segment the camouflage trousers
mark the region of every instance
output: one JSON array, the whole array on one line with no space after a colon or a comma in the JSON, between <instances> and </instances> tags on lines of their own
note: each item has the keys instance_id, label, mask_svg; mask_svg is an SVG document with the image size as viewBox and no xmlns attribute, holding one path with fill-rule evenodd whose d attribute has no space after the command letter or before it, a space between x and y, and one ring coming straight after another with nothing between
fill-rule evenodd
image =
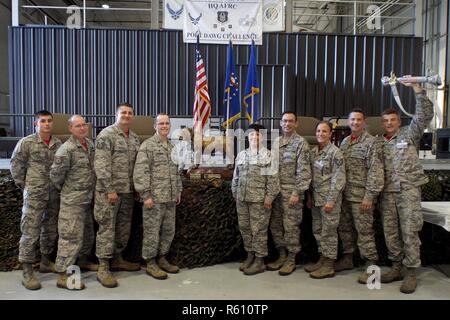
<instances>
[{"instance_id":1,"label":"camouflage trousers","mask_svg":"<svg viewBox=\"0 0 450 320\"><path fill-rule=\"evenodd\" d=\"M126 247L130 236L134 201L134 193L118 193L119 199L114 205L107 202L107 194L96 191L95 196L94 217L99 225L99 229L97 233L96 252L96 257L103 259L110 259L121 254Z\"/></svg>"},{"instance_id":2,"label":"camouflage trousers","mask_svg":"<svg viewBox=\"0 0 450 320\"><path fill-rule=\"evenodd\" d=\"M336 204L331 213L327 213L323 210L323 206L319 207L312 207L312 223L313 233L318 245L318 250L323 256L334 260L337 258L338 248L338 228L340 217L340 209L341 211L340 201Z\"/></svg>"},{"instance_id":3,"label":"camouflage trousers","mask_svg":"<svg viewBox=\"0 0 450 320\"><path fill-rule=\"evenodd\" d=\"M59 206L59 194L53 191L50 195L49 200L46 200L24 197L22 210L21 225L20 225L22 234L19 245L19 261L25 263L32 263L36 261L36 249L38 241L40 242L40 253L46 255L50 255L54 250L56 246L57 236L57 229Z\"/></svg>"},{"instance_id":4,"label":"camouflage trousers","mask_svg":"<svg viewBox=\"0 0 450 320\"><path fill-rule=\"evenodd\" d=\"M398 262L402 261L403 265L409 268L415 268L420 267L421 263L420 256L420 248L421 242L419 236L419 232L422 228L423 224L423 219L421 209L421 192L420 187L415 187L399 192L390 192L382 193L381 198L381 210L383 227L386 243L388 250L388 256L391 261Z\"/></svg>"},{"instance_id":5,"label":"camouflage trousers","mask_svg":"<svg viewBox=\"0 0 450 320\"><path fill-rule=\"evenodd\" d=\"M78 204L68 203L61 199L61 204L58 221L58 232L59 236L58 245L58 251L56 261L56 272L65 272L69 266L74 265L78 255L89 255L94 244L95 239L93 219L93 203Z\"/></svg>"},{"instance_id":6,"label":"camouflage trousers","mask_svg":"<svg viewBox=\"0 0 450 320\"><path fill-rule=\"evenodd\" d=\"M298 204L293 206L289 205L289 200L290 196L283 196L279 194L273 203L273 208L270 220L270 228L275 245L277 248L284 247L291 253L297 253L301 250L300 239L300 225L303 215L303 204L301 199Z\"/></svg>"},{"instance_id":7,"label":"camouflage trousers","mask_svg":"<svg viewBox=\"0 0 450 320\"><path fill-rule=\"evenodd\" d=\"M255 252L255 256L260 257L264 257L268 255L268 249L267 245L268 235L268 230L270 218L270 209L266 209L263 203L255 202L257 203L249 202L245 202L237 200L236 203L236 207L238 215L238 222L240 231L243 239L244 247L247 252Z\"/></svg>"},{"instance_id":8,"label":"camouflage trousers","mask_svg":"<svg viewBox=\"0 0 450 320\"><path fill-rule=\"evenodd\" d=\"M169 252L171 244L175 235L176 211L176 206L175 202L169 202L167 203L155 203L153 207L150 209L143 207L143 238L142 257L146 260L152 259L158 256L164 256Z\"/></svg>"},{"instance_id":9,"label":"camouflage trousers","mask_svg":"<svg viewBox=\"0 0 450 320\"><path fill-rule=\"evenodd\" d=\"M338 230L339 236L342 242L343 252L344 254L349 253L354 253L355 247L353 225L356 230L357 244L361 255L365 260L374 261L378 261L378 255L375 242L375 235L373 227L374 213L374 209L362 211L359 202L351 202L344 199L342 204L342 208Z\"/></svg>"}]
</instances>

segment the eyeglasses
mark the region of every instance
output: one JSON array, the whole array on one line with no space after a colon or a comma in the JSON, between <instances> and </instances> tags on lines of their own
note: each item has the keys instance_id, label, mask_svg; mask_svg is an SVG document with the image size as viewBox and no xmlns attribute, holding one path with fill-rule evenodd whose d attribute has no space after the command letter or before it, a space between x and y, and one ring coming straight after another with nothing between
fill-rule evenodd
<instances>
[{"instance_id":1,"label":"eyeglasses","mask_svg":"<svg viewBox=\"0 0 450 320\"><path fill-rule=\"evenodd\" d=\"M88 124L84 123L86 124L82 124L74 125L73 127L77 129L84 128L88 127Z\"/></svg>"}]
</instances>

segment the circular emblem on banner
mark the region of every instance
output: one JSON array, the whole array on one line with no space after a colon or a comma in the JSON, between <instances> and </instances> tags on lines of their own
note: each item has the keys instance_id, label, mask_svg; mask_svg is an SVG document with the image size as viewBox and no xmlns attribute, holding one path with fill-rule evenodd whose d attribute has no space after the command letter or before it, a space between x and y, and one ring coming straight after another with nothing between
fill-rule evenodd
<instances>
[{"instance_id":1,"label":"circular emblem on banner","mask_svg":"<svg viewBox=\"0 0 450 320\"><path fill-rule=\"evenodd\" d=\"M269 4L265 6L264 5L263 13L263 17L264 21L266 24L270 24L272 25L277 23L280 18L281 15L280 12L281 11L279 6L274 4Z\"/></svg>"}]
</instances>

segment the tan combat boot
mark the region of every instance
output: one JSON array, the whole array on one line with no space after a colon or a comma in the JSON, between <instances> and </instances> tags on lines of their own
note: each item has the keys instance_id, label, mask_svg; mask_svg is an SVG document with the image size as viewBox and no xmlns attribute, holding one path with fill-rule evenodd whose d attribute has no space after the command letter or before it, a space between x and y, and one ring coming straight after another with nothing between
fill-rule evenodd
<instances>
[{"instance_id":1,"label":"tan combat boot","mask_svg":"<svg viewBox=\"0 0 450 320\"><path fill-rule=\"evenodd\" d=\"M158 259L158 266L163 270L169 273L173 273L174 274L179 272L179 270L178 266L171 264L168 262L165 256L160 256Z\"/></svg>"},{"instance_id":2,"label":"tan combat boot","mask_svg":"<svg viewBox=\"0 0 450 320\"><path fill-rule=\"evenodd\" d=\"M109 288L113 288L118 286L118 282L117 281L111 273L109 269L109 261L106 259L100 259L100 262L97 273L97 280L105 287Z\"/></svg>"},{"instance_id":3,"label":"tan combat boot","mask_svg":"<svg viewBox=\"0 0 450 320\"><path fill-rule=\"evenodd\" d=\"M321 254L319 259L316 263L312 263L305 265L304 270L309 273L317 270L321 267L324 261L324 256L322 255Z\"/></svg>"},{"instance_id":4,"label":"tan combat boot","mask_svg":"<svg viewBox=\"0 0 450 320\"><path fill-rule=\"evenodd\" d=\"M296 253L289 252L286 260L283 264L281 268L278 273L279 273L279 275L285 276L291 274L296 268L295 257L296 259Z\"/></svg>"},{"instance_id":5,"label":"tan combat boot","mask_svg":"<svg viewBox=\"0 0 450 320\"><path fill-rule=\"evenodd\" d=\"M22 282L23 286L29 290L37 290L41 288L41 285L39 281L36 277L33 272L33 268L31 263L23 263L23 277Z\"/></svg>"},{"instance_id":6,"label":"tan combat boot","mask_svg":"<svg viewBox=\"0 0 450 320\"><path fill-rule=\"evenodd\" d=\"M268 264L267 266L267 270L271 271L275 271L280 269L283 265L287 258L287 252L286 248L282 247L280 247L279 250L279 258L273 262Z\"/></svg>"},{"instance_id":7,"label":"tan combat boot","mask_svg":"<svg viewBox=\"0 0 450 320\"><path fill-rule=\"evenodd\" d=\"M414 268L407 268L407 270L405 278L400 288L401 293L410 294L414 292L415 292L417 285L417 281Z\"/></svg>"},{"instance_id":8,"label":"tan combat boot","mask_svg":"<svg viewBox=\"0 0 450 320\"><path fill-rule=\"evenodd\" d=\"M48 255L41 255L41 258L39 270L40 273L54 273L56 272L55 268L55 264L50 260L50 256Z\"/></svg>"},{"instance_id":9,"label":"tan combat boot","mask_svg":"<svg viewBox=\"0 0 450 320\"><path fill-rule=\"evenodd\" d=\"M164 280L168 278L168 276L166 272L160 269L154 258L148 260L147 263L146 273L156 279L160 280Z\"/></svg>"},{"instance_id":10,"label":"tan combat boot","mask_svg":"<svg viewBox=\"0 0 450 320\"><path fill-rule=\"evenodd\" d=\"M321 279L335 276L335 272L334 267L335 260L330 258L324 257L322 265L316 270L310 273L310 277L316 279Z\"/></svg>"},{"instance_id":11,"label":"tan combat boot","mask_svg":"<svg viewBox=\"0 0 450 320\"><path fill-rule=\"evenodd\" d=\"M98 271L98 265L91 261L89 259L87 256L80 256L78 259L78 265L82 271Z\"/></svg>"},{"instance_id":12,"label":"tan combat boot","mask_svg":"<svg viewBox=\"0 0 450 320\"><path fill-rule=\"evenodd\" d=\"M81 290L85 289L85 284L80 280L80 285L79 287L73 286L69 287L67 284L68 279L69 277L67 273L65 272L63 273L59 273L59 275L57 281L57 287L60 288L71 290Z\"/></svg>"},{"instance_id":13,"label":"tan combat boot","mask_svg":"<svg viewBox=\"0 0 450 320\"><path fill-rule=\"evenodd\" d=\"M363 268L364 268L363 272L358 278L358 283L363 284L367 284L368 279L371 274L372 273L367 273L368 266L375 265L376 267L377 263L376 261L372 261L368 260L365 264Z\"/></svg>"},{"instance_id":14,"label":"tan combat boot","mask_svg":"<svg viewBox=\"0 0 450 320\"><path fill-rule=\"evenodd\" d=\"M342 258L335 262L335 266L334 267L335 272L338 272L346 270L350 270L354 268L353 259L353 253L347 253L349 254L344 254Z\"/></svg>"},{"instance_id":15,"label":"tan combat boot","mask_svg":"<svg viewBox=\"0 0 450 320\"><path fill-rule=\"evenodd\" d=\"M393 262L391 269L387 272L382 274L381 277L381 283L390 283L396 281L403 280L404 277L402 263L400 262Z\"/></svg>"},{"instance_id":16,"label":"tan combat boot","mask_svg":"<svg viewBox=\"0 0 450 320\"><path fill-rule=\"evenodd\" d=\"M141 268L139 263L130 262L126 261L120 255L116 257L111 261L111 271L139 271Z\"/></svg>"},{"instance_id":17,"label":"tan combat boot","mask_svg":"<svg viewBox=\"0 0 450 320\"><path fill-rule=\"evenodd\" d=\"M239 269L239 270L243 272L245 268L246 269L249 268L253 262L255 257L254 252L250 252L252 251L248 252L247 253L247 257L245 261L240 264Z\"/></svg>"},{"instance_id":18,"label":"tan combat boot","mask_svg":"<svg viewBox=\"0 0 450 320\"><path fill-rule=\"evenodd\" d=\"M243 270L244 274L247 275L253 275L264 272L266 268L263 257L255 257L255 258L252 264L247 268Z\"/></svg>"}]
</instances>

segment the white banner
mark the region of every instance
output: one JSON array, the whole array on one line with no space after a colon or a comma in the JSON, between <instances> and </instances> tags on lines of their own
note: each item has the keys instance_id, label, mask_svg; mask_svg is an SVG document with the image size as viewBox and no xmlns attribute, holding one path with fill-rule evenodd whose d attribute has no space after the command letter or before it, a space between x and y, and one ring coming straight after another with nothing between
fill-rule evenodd
<instances>
[{"instance_id":1,"label":"white banner","mask_svg":"<svg viewBox=\"0 0 450 320\"><path fill-rule=\"evenodd\" d=\"M285 13L284 0L263 0L262 17L263 15L263 32L285 31ZM163 21L163 29L183 30L185 9L184 0L164 0Z\"/></svg>"},{"instance_id":2,"label":"white banner","mask_svg":"<svg viewBox=\"0 0 450 320\"><path fill-rule=\"evenodd\" d=\"M285 13L284 0L263 0L263 32L285 31Z\"/></svg>"},{"instance_id":3,"label":"white banner","mask_svg":"<svg viewBox=\"0 0 450 320\"><path fill-rule=\"evenodd\" d=\"M196 37L198 33L202 43L227 44L230 40L235 44L251 44L252 38L256 44L262 45L262 9L261 0L185 0L184 3L186 12L185 13L183 33L184 37L184 42L191 43L196 42Z\"/></svg>"},{"instance_id":4,"label":"white banner","mask_svg":"<svg viewBox=\"0 0 450 320\"><path fill-rule=\"evenodd\" d=\"M184 22L184 15L185 9L184 0L164 0L163 17L163 29L169 29L182 30Z\"/></svg>"}]
</instances>

